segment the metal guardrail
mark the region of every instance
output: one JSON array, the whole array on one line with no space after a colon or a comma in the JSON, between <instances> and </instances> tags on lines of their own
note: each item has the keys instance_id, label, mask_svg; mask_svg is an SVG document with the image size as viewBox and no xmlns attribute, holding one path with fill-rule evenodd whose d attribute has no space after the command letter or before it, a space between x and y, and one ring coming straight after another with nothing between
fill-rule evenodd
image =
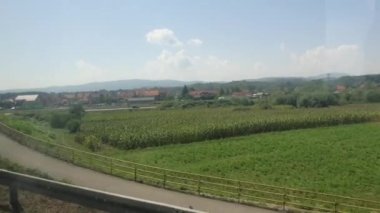
<instances>
[{"instance_id":1,"label":"metal guardrail","mask_svg":"<svg viewBox=\"0 0 380 213\"><path fill-rule=\"evenodd\" d=\"M165 213L201 213L201 211L179 207L171 205L139 199L106 192L68 184L27 175L0 169L0 184L5 185L9 187L9 195L12 211L16 213L23 212L22 207L18 199L18 190L24 190L39 194L48 196L57 199L77 204L91 208L105 211L118 213L125 212L142 213L142 212Z\"/></svg>"},{"instance_id":2,"label":"metal guardrail","mask_svg":"<svg viewBox=\"0 0 380 213\"><path fill-rule=\"evenodd\" d=\"M25 134L0 123L0 131L22 144L49 155L77 165L130 180L179 191L194 194L252 205L261 206L282 210L293 209L297 209L327 212L380 212L380 202L330 194L263 184L203 175L183 172L151 166L141 164L133 162L121 160L65 146L44 141Z\"/></svg>"}]
</instances>

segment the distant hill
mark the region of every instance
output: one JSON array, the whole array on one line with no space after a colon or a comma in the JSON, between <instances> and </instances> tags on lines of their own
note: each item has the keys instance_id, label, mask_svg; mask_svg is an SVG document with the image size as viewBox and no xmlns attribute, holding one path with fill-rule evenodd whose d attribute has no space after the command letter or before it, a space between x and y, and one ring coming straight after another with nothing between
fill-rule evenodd
<instances>
[{"instance_id":1,"label":"distant hill","mask_svg":"<svg viewBox=\"0 0 380 213\"><path fill-rule=\"evenodd\" d=\"M288 81L305 80L312 80L327 79L331 79L331 80L340 78L345 76L349 76L348 74L344 73L330 72L332 73L326 73L314 76L306 77L271 77L255 79L247 80L250 81L271 82L282 81Z\"/></svg>"},{"instance_id":2,"label":"distant hill","mask_svg":"<svg viewBox=\"0 0 380 213\"><path fill-rule=\"evenodd\" d=\"M331 73L320 74L320 75L308 77L309 80L327 79L332 79L330 80L336 79L347 76L349 76L348 74L344 73L331 72Z\"/></svg>"},{"instance_id":3,"label":"distant hill","mask_svg":"<svg viewBox=\"0 0 380 213\"><path fill-rule=\"evenodd\" d=\"M162 87L180 87L186 84L192 84L198 82L189 82L173 80L150 80L134 79L129 80L122 80L114 81L100 82L96 82L78 85L60 86L55 86L43 88L21 89L8 90L0 91L1 93L14 92L28 92L32 91L45 92L66 92L89 91L108 90L131 89L143 88Z\"/></svg>"},{"instance_id":4,"label":"distant hill","mask_svg":"<svg viewBox=\"0 0 380 213\"><path fill-rule=\"evenodd\" d=\"M311 83L317 80L330 80L330 83L349 85L359 85L364 83L362 82L378 81L379 75L350 76L344 73L334 73L332 72L315 76L305 77L273 77L254 79L250 79L234 81L214 82L190 81L166 80L150 80L136 79L112 81L87 83L87 84L63 86L57 86L42 88L22 89L6 90L0 91L0 93L23 93L28 94L42 92L72 92L87 91L136 89L141 88L152 88L156 87L177 89L182 86L187 85L195 89L209 89L218 90L223 87L229 89L236 90L236 88L252 90L270 90L274 88L295 87Z\"/></svg>"}]
</instances>

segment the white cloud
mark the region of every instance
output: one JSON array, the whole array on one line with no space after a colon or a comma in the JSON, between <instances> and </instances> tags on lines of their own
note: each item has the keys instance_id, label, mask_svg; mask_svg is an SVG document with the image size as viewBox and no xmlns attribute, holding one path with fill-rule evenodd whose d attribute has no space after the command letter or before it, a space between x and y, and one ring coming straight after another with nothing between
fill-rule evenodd
<instances>
[{"instance_id":1,"label":"white cloud","mask_svg":"<svg viewBox=\"0 0 380 213\"><path fill-rule=\"evenodd\" d=\"M163 79L194 80L211 81L220 80L225 81L234 80L238 80L246 78L253 78L258 75L262 75L266 73L266 67L260 63L255 63L252 65L244 67L213 55L201 54L203 55L195 55L190 53L187 48L193 46L200 47L203 43L202 39L196 38L189 39L184 44L177 38L174 32L168 29L156 29L146 34L146 38L149 43L162 45L168 47L176 47L181 49L177 50L163 49L159 55L154 59L149 61L145 64L144 69L139 74L138 78Z\"/></svg>"},{"instance_id":2,"label":"white cloud","mask_svg":"<svg viewBox=\"0 0 380 213\"><path fill-rule=\"evenodd\" d=\"M354 74L359 72L363 70L363 54L361 49L358 45L350 44L344 44L336 47L331 47L321 46L317 47L307 50L303 53L298 55L294 53L290 55L292 63L289 71L297 75L311 75L329 72L341 72L349 74Z\"/></svg>"},{"instance_id":3,"label":"white cloud","mask_svg":"<svg viewBox=\"0 0 380 213\"><path fill-rule=\"evenodd\" d=\"M246 78L252 78L259 74L265 74L267 68L261 63L255 63L251 66L248 66L244 68L240 65L235 64L227 60L212 55L204 56L191 55L186 50L182 49L181 50L172 52L173 51L163 50L156 59L149 61L141 73L141 77L148 77L151 79L174 79L183 80L220 81L238 80Z\"/></svg>"},{"instance_id":4,"label":"white cloud","mask_svg":"<svg viewBox=\"0 0 380 213\"><path fill-rule=\"evenodd\" d=\"M175 33L171 30L166 28L161 28L163 29L155 29L147 33L145 37L146 37L147 42L154 44L162 45L175 46L182 46L182 42L176 37Z\"/></svg>"},{"instance_id":5,"label":"white cloud","mask_svg":"<svg viewBox=\"0 0 380 213\"><path fill-rule=\"evenodd\" d=\"M162 79L164 78L169 79L192 80L208 80L215 79L219 76L214 74L214 70L223 68L227 65L227 61L218 58L214 56L201 57L199 56L189 54L186 50L182 49L174 52L166 50L163 50L158 57L154 60L150 61L146 64L141 76L148 76L152 79Z\"/></svg>"},{"instance_id":6,"label":"white cloud","mask_svg":"<svg viewBox=\"0 0 380 213\"><path fill-rule=\"evenodd\" d=\"M169 51L165 50L164 49L158 57L157 60L158 61L170 67L181 69L185 69L192 66L192 64L194 60L192 57L185 54L185 50L182 49L177 52L173 53Z\"/></svg>"},{"instance_id":7,"label":"white cloud","mask_svg":"<svg viewBox=\"0 0 380 213\"><path fill-rule=\"evenodd\" d=\"M191 46L201 46L203 43L203 41L197 38L193 38L195 39L191 39L187 41L187 44Z\"/></svg>"}]
</instances>

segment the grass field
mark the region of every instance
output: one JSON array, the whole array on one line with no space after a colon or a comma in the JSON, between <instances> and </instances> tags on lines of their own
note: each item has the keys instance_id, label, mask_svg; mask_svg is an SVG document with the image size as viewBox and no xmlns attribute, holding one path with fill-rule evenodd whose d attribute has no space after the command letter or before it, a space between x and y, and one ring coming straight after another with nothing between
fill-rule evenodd
<instances>
[{"instance_id":1,"label":"grass field","mask_svg":"<svg viewBox=\"0 0 380 213\"><path fill-rule=\"evenodd\" d=\"M178 170L264 183L339 194L376 200L380 200L380 123L368 123L366 124L359 124L301 130L296 130L273 133L265 133L252 136L240 137L180 145L172 145L161 147L130 151L120 151L114 149L104 150L102 154L132 161Z\"/></svg>"}]
</instances>

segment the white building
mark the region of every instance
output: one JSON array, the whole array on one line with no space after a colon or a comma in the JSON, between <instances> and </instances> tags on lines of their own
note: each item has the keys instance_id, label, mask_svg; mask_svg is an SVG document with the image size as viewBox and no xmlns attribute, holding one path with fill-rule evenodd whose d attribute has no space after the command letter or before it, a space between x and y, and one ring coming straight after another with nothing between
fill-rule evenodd
<instances>
[{"instance_id":1,"label":"white building","mask_svg":"<svg viewBox=\"0 0 380 213\"><path fill-rule=\"evenodd\" d=\"M37 101L39 95L35 94L31 95L20 95L15 98L15 102L33 102Z\"/></svg>"}]
</instances>

